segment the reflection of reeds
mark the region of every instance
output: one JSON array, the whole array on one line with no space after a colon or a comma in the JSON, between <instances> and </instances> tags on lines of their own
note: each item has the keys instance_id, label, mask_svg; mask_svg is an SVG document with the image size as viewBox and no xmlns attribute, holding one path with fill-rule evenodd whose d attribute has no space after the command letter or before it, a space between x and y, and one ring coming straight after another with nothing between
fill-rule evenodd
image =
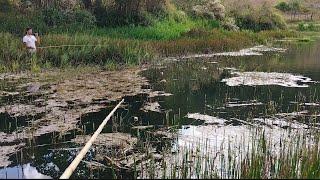
<instances>
[{"instance_id":1,"label":"reflection of reeds","mask_svg":"<svg viewBox=\"0 0 320 180\"><path fill-rule=\"evenodd\" d=\"M320 140L318 134L314 134L314 138L310 138L305 134L292 134L290 139L281 138L279 141L281 143L276 145L267 136L264 132L253 131L250 144L241 144L236 150L228 142L226 147L215 152L209 149L207 143L203 144L192 145L187 147L180 147L176 155L166 155L161 162L156 162L151 158L150 163L146 164L145 170L140 176L146 178L177 178L181 179L192 178L253 178L318 178L320 175L319 167L320 167L319 151ZM149 173L156 168L158 174ZM201 140L198 142L206 142L206 140ZM168 169L167 163L171 163Z\"/></svg>"}]
</instances>

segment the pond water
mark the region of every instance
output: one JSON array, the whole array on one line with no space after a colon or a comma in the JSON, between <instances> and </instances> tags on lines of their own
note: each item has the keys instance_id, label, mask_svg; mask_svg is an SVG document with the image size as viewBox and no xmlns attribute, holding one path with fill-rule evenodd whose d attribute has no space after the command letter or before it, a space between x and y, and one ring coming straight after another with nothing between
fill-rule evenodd
<instances>
[{"instance_id":1,"label":"pond water","mask_svg":"<svg viewBox=\"0 0 320 180\"><path fill-rule=\"evenodd\" d=\"M150 81L150 88L154 91L167 92L163 96L149 97L144 94L125 98L126 107L119 109L112 121L107 124L103 132L127 132L135 134L131 126L146 126L154 125L155 129L162 127L175 127L177 137L170 141L171 148L186 147L204 140L209 141L210 147L214 149L220 149L222 142L230 142L236 145L247 142L242 137L249 137L249 130L257 125L269 127L268 132L275 140L282 136L286 136L287 129L292 129L298 132L311 128L320 128L320 40L316 42L291 44L284 43L275 45L284 49L272 49L268 51L261 50L253 52L256 48L249 49L249 53L236 56L235 53L222 53L210 56L201 55L178 58L173 61L153 66L147 70L143 71L142 75ZM69 141L79 134L91 134L115 104L100 112L85 114L78 125L84 129L81 133L75 130L71 131L63 137L59 137L59 133L50 133L26 142L26 147L10 157L12 164L8 167L0 169L0 178L21 178L38 177L45 178L49 177L58 178L76 155L79 145ZM81 163L73 177L78 178L98 177L103 178L113 177L111 170L96 171L87 168L86 163ZM14 126L24 126L25 124L13 120L11 124L1 121L0 126L2 132L15 132ZM94 153L91 149L86 158L87 162L94 157ZM122 172L120 178L132 178L130 173ZM0 114L1 119L9 119L6 114ZM161 147L156 149L161 151Z\"/></svg>"}]
</instances>

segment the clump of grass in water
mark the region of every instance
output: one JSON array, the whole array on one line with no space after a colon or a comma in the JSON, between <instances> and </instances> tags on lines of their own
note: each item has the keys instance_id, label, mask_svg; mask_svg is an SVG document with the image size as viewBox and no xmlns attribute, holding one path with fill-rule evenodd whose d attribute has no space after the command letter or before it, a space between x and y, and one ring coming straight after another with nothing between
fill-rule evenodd
<instances>
[{"instance_id":1,"label":"clump of grass in water","mask_svg":"<svg viewBox=\"0 0 320 180\"><path fill-rule=\"evenodd\" d=\"M320 175L319 167L320 168L319 150L320 142L319 134L315 133L313 138L304 134L292 134L290 139L281 138L280 143L277 147L272 144L271 140L267 138L265 132L253 131L251 144L246 145L242 144L236 152L230 144L219 151L212 151L208 149L206 144L200 144L205 141L201 139L196 147L180 147L176 155L172 155L167 156L158 164L154 162L144 169L158 169L158 172L161 171L158 178L171 178L175 179L186 178L248 178L307 178L318 178ZM169 163L173 163L168 166L162 166ZM149 177L147 172L143 177ZM224 152L228 152L226 158Z\"/></svg>"},{"instance_id":2,"label":"clump of grass in water","mask_svg":"<svg viewBox=\"0 0 320 180\"><path fill-rule=\"evenodd\" d=\"M242 162L242 166L241 175L242 178L304 178L318 178L320 174L319 169L320 165L318 147L319 149L319 137L316 137L313 142L308 140L306 135L298 135L293 137L293 139L288 143L282 139L280 141L280 149L278 154L271 154L268 149L272 148L265 138L261 138L259 143L255 150L246 156L247 161ZM258 149L262 147L262 151Z\"/></svg>"},{"instance_id":3,"label":"clump of grass in water","mask_svg":"<svg viewBox=\"0 0 320 180\"><path fill-rule=\"evenodd\" d=\"M299 37L298 42L310 42L311 40L311 39L306 37L304 38L300 38Z\"/></svg>"}]
</instances>

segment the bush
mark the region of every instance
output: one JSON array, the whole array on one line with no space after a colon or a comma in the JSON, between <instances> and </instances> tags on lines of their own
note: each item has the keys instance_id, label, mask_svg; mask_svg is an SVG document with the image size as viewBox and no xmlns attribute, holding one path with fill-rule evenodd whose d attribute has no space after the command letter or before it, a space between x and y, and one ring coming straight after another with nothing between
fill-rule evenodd
<instances>
[{"instance_id":1,"label":"bush","mask_svg":"<svg viewBox=\"0 0 320 180\"><path fill-rule=\"evenodd\" d=\"M43 11L43 15L45 23L50 27L65 27L74 25L79 27L82 28L90 28L95 26L96 20L95 18L89 11L77 9L75 10L68 10L70 11L65 10L61 10L54 8L49 8L44 10Z\"/></svg>"},{"instance_id":2,"label":"bush","mask_svg":"<svg viewBox=\"0 0 320 180\"><path fill-rule=\"evenodd\" d=\"M196 16L204 17L208 18L213 19L223 20L225 17L225 8L221 3L219 0L210 0L205 3L201 5L199 5L193 6L192 11L193 9L193 14Z\"/></svg>"},{"instance_id":3,"label":"bush","mask_svg":"<svg viewBox=\"0 0 320 180\"><path fill-rule=\"evenodd\" d=\"M302 22L298 24L298 30L301 31L319 31L319 28L313 23L304 23Z\"/></svg>"},{"instance_id":4,"label":"bush","mask_svg":"<svg viewBox=\"0 0 320 180\"><path fill-rule=\"evenodd\" d=\"M235 17L237 26L241 28L242 29L247 29L255 31L259 31L277 29L285 29L286 25L285 21L282 16L276 13L272 8L266 4L265 4L260 7L260 8L256 9L252 8L249 10L240 12L238 11L233 12L233 16Z\"/></svg>"},{"instance_id":5,"label":"bush","mask_svg":"<svg viewBox=\"0 0 320 180\"><path fill-rule=\"evenodd\" d=\"M26 13L13 12L13 11L4 13L0 12L0 31L13 33L11 34L22 36L25 32L25 27L32 27L34 30L43 34L54 31L61 31L62 28L65 31L79 31L83 29L87 29L92 28L96 26L96 21L94 16L88 11L79 9L66 11L67 10L60 10L53 8L49 8L42 11L33 11Z\"/></svg>"},{"instance_id":6,"label":"bush","mask_svg":"<svg viewBox=\"0 0 320 180\"><path fill-rule=\"evenodd\" d=\"M284 2L282 2L278 3L275 7L279 10L285 12L292 10L291 9L290 5L288 3Z\"/></svg>"},{"instance_id":7,"label":"bush","mask_svg":"<svg viewBox=\"0 0 320 180\"><path fill-rule=\"evenodd\" d=\"M28 16L19 13L13 12L8 12L6 13L0 13L0 22L1 26L0 27L0 31L5 32L9 32L15 35L19 35L20 36L24 34L25 34L25 28L30 26L31 27L38 32L47 32L48 28L44 22L42 14L38 12L35 12L28 14Z\"/></svg>"},{"instance_id":8,"label":"bush","mask_svg":"<svg viewBox=\"0 0 320 180\"><path fill-rule=\"evenodd\" d=\"M232 31L238 31L239 29L239 28L236 24L235 19L233 18L228 17L227 19L226 17L222 23L222 27L227 30Z\"/></svg>"},{"instance_id":9,"label":"bush","mask_svg":"<svg viewBox=\"0 0 320 180\"><path fill-rule=\"evenodd\" d=\"M45 9L43 12L45 23L49 26L59 26L67 24L69 24L69 22L67 22L67 17L65 13L55 8L47 8L49 9Z\"/></svg>"},{"instance_id":10,"label":"bush","mask_svg":"<svg viewBox=\"0 0 320 180\"><path fill-rule=\"evenodd\" d=\"M169 14L170 10L175 7L167 0L111 0L107 1L100 0L96 0L93 4L93 11L96 18L99 26L111 26L136 25L151 25L154 19L160 19Z\"/></svg>"}]
</instances>

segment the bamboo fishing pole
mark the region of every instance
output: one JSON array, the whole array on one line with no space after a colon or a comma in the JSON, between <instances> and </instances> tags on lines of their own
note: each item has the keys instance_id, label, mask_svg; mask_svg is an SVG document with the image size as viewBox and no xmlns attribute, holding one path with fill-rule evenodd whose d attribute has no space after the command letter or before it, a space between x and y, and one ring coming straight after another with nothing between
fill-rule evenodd
<instances>
[{"instance_id":1,"label":"bamboo fishing pole","mask_svg":"<svg viewBox=\"0 0 320 180\"><path fill-rule=\"evenodd\" d=\"M37 47L38 49L42 49L55 48L71 47L94 47L101 46L99 47L108 46L106 45L54 45L50 46Z\"/></svg>"},{"instance_id":2,"label":"bamboo fishing pole","mask_svg":"<svg viewBox=\"0 0 320 180\"><path fill-rule=\"evenodd\" d=\"M101 132L106 124L113 115L115 112L124 101L124 99L122 99L122 100L110 113L104 120L100 125L99 127L93 135L80 152L69 166L64 172L60 178L61 179L69 179L72 174L84 157L89 150L93 143Z\"/></svg>"}]
</instances>

